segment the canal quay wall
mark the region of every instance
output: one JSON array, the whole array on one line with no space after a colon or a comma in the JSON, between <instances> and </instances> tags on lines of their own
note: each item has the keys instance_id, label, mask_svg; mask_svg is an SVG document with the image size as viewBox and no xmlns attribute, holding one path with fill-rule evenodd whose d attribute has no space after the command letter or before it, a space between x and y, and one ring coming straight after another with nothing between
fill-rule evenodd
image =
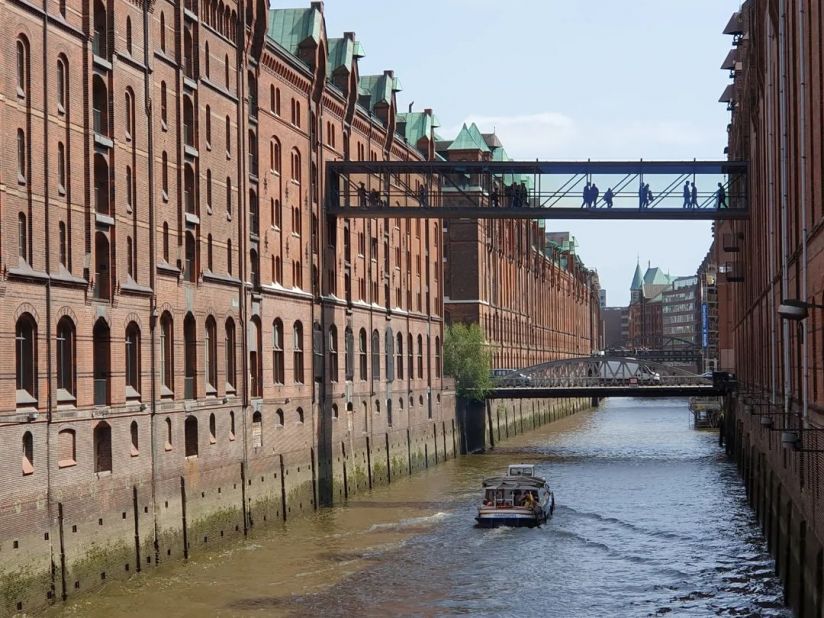
<instances>
[{"instance_id":1,"label":"canal quay wall","mask_svg":"<svg viewBox=\"0 0 824 618\"><path fill-rule=\"evenodd\" d=\"M374 400L354 397L352 410L330 415L325 423L318 421L311 403L306 406L307 418L300 426L256 425L254 407L237 416L234 427L224 415L214 433L219 439L200 446L198 457L169 458L169 452L180 449L183 436L167 435L165 417L148 417L152 437L140 442L140 455L132 457L132 468L122 466L107 474L90 474L91 480L68 482L47 478L36 494L5 502L0 513L0 616L33 611L67 598L92 591L110 580L127 578L163 563L180 560L240 539L257 529L309 514L324 505L343 503L347 498L453 458L460 449L453 390L440 390L427 407L424 392L411 392L405 411L390 421ZM122 433L117 419L109 418L118 433L128 435L128 420ZM78 458L78 466L90 465L91 456ZM128 439L115 446L129 449Z\"/></svg>"},{"instance_id":2,"label":"canal quay wall","mask_svg":"<svg viewBox=\"0 0 824 618\"><path fill-rule=\"evenodd\" d=\"M597 405L597 400L586 398L537 398L535 399L496 399L483 402L466 401L459 399L457 405L457 414L459 422L462 453L478 453L494 447L507 439Z\"/></svg>"},{"instance_id":3,"label":"canal quay wall","mask_svg":"<svg viewBox=\"0 0 824 618\"><path fill-rule=\"evenodd\" d=\"M820 507L821 489L815 480L821 473L820 453L796 452L782 445L781 431L762 425L764 409L754 409L757 414L752 413L740 398L727 401L727 411L723 428L727 452L736 462L746 488L749 503L757 515L770 552L775 560L775 570L783 585L785 602L799 617L824 616L824 521ZM824 449L824 439L804 436L805 449ZM779 427L781 416L775 416L775 428Z\"/></svg>"}]
</instances>

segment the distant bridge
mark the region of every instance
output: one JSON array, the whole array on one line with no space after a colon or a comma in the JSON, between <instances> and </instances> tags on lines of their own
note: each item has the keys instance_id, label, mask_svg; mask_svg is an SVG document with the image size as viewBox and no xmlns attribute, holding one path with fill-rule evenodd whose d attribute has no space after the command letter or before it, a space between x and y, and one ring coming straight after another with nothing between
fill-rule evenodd
<instances>
[{"instance_id":1,"label":"distant bridge","mask_svg":"<svg viewBox=\"0 0 824 618\"><path fill-rule=\"evenodd\" d=\"M582 397L598 398L613 397L658 397L722 396L736 386L722 374L716 374L713 379L707 379L679 368L660 363L615 356L592 356L557 360L514 371L497 379L494 387L486 398L539 398Z\"/></svg>"}]
</instances>

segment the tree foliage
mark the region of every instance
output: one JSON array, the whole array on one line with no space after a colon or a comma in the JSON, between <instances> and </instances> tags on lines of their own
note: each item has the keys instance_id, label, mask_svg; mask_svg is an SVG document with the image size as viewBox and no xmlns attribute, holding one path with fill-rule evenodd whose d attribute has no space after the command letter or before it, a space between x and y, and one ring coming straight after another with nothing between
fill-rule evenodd
<instances>
[{"instance_id":1,"label":"tree foliage","mask_svg":"<svg viewBox=\"0 0 824 618\"><path fill-rule=\"evenodd\" d=\"M444 371L455 378L457 394L467 399L482 400L492 387L492 381L490 376L491 366L491 352L486 342L482 331L478 324L467 324L457 323L448 327L444 338Z\"/></svg>"}]
</instances>

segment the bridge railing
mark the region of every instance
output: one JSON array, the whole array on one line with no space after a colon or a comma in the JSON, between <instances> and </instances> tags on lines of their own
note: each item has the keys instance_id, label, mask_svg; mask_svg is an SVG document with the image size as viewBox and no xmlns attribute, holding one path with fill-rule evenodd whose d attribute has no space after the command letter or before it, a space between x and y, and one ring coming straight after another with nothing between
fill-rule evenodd
<instances>
[{"instance_id":1,"label":"bridge railing","mask_svg":"<svg viewBox=\"0 0 824 618\"><path fill-rule=\"evenodd\" d=\"M604 161L551 162L499 161L477 162L437 161L337 161L328 163L326 207L328 213L352 217L421 217L444 218L472 216L476 218L703 219L742 218L747 216L747 163L723 161Z\"/></svg>"}]
</instances>

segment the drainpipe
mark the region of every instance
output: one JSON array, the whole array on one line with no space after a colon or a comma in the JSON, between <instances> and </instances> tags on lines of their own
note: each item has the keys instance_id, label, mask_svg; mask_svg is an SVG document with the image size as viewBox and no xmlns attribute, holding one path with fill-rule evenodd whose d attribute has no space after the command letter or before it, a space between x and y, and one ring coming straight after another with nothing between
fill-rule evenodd
<instances>
[{"instance_id":1,"label":"drainpipe","mask_svg":"<svg viewBox=\"0 0 824 618\"><path fill-rule=\"evenodd\" d=\"M46 234L45 241L46 250L45 254L46 288L46 332L47 354L47 397L46 440L47 510L51 512L52 501L51 464L51 453L50 438L54 396L53 398L52 362L52 308L49 229L49 189L51 180L49 170L50 156L44 156L44 201L47 206L44 213ZM44 132L44 143L49 145L49 106L50 96L45 96L43 100ZM48 16L46 3L44 0L43 23L43 57L48 59ZM49 93L49 80L50 70L43 70L43 93ZM29 171L29 183L33 184L33 175ZM51 543L49 548L53 553L54 547Z\"/></svg>"},{"instance_id":2,"label":"drainpipe","mask_svg":"<svg viewBox=\"0 0 824 618\"><path fill-rule=\"evenodd\" d=\"M788 298L788 248L787 225L787 208L788 194L787 182L788 168L787 153L788 147L786 97L786 53L785 49L786 37L786 0L779 0L779 120L780 142L780 201L781 223L781 287L782 299ZM790 401L791 379L789 339L790 332L788 320L782 320L783 388L784 414L788 414L790 410Z\"/></svg>"},{"instance_id":3,"label":"drainpipe","mask_svg":"<svg viewBox=\"0 0 824 618\"><path fill-rule=\"evenodd\" d=\"M776 309L774 294L770 293L768 297L768 308L770 320L770 403L776 404L777 378L777 360L776 343L777 339L776 320ZM776 277L775 266L775 214L774 209L768 208L768 248L769 282L774 282ZM775 187L773 149L767 147L767 168L768 196L774 195ZM772 143L774 136L774 107L771 100L767 97L766 106L766 119L768 138L768 144ZM772 60L772 43L776 37L771 33L766 52L766 66L771 66ZM770 79L767 90L769 91L773 85Z\"/></svg>"},{"instance_id":4,"label":"drainpipe","mask_svg":"<svg viewBox=\"0 0 824 618\"><path fill-rule=\"evenodd\" d=\"M801 156L800 169L800 185L801 189L799 194L800 208L800 217L802 221L802 252L801 299L807 302L807 238L808 234L806 205L807 171L806 138L806 81L805 36L804 21L805 17L804 2L798 2L798 49L800 84L800 101L799 118L800 122L799 143L799 151ZM802 419L807 420L808 409L808 317L801 322L801 332L803 344L802 353L802 379L801 383L802 397Z\"/></svg>"},{"instance_id":5,"label":"drainpipe","mask_svg":"<svg viewBox=\"0 0 824 618\"><path fill-rule=\"evenodd\" d=\"M150 334L150 424L151 463L152 479L151 487L153 510L155 563L157 563L159 548L158 544L159 532L158 524L159 516L158 502L156 498L157 486L157 437L156 424L157 402L157 379L156 336L157 317L156 274L156 239L154 198L155 198L154 169L153 116L150 76L152 72L152 63L149 46L149 22L150 0L143 2L143 15L144 41L143 50L146 69L144 76L144 107L149 126L147 147L148 157L148 178L149 182L148 201L149 227L149 285L151 289L149 326Z\"/></svg>"}]
</instances>

